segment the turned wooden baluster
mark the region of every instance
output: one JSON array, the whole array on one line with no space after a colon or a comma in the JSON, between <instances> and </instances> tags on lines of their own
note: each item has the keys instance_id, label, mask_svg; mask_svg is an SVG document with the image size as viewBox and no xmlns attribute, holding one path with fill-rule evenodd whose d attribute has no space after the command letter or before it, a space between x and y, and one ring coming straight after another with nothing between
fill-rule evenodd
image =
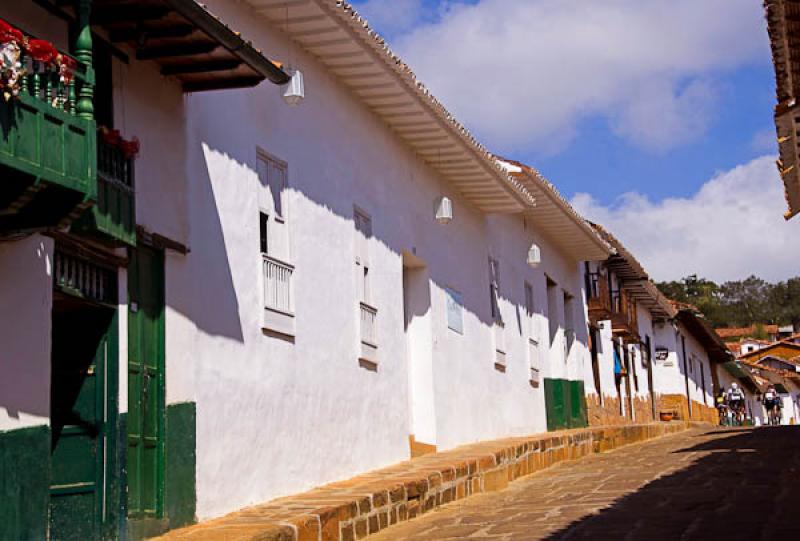
<instances>
[{"instance_id":1,"label":"turned wooden baluster","mask_svg":"<svg viewBox=\"0 0 800 541\"><path fill-rule=\"evenodd\" d=\"M91 5L91 0L79 0L78 5L78 36L75 49L75 56L77 60L85 66L85 77L78 93L77 109L77 116L83 118L91 120L94 118L93 96L94 74L92 66L93 55L92 54L92 42L91 31L89 22Z\"/></svg>"}]
</instances>

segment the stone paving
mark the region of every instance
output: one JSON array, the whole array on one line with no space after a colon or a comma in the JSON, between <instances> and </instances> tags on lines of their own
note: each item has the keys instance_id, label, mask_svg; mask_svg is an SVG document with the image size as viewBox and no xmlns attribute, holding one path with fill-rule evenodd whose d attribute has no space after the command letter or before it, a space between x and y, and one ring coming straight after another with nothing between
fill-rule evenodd
<instances>
[{"instance_id":1,"label":"stone paving","mask_svg":"<svg viewBox=\"0 0 800 541\"><path fill-rule=\"evenodd\" d=\"M160 539L175 541L354 541L379 532L396 524L417 519L439 507L484 493L501 491L514 481L557 464L652 439L688 430L690 425L673 422L570 430L483 442L417 458L355 477L237 511L223 517L169 533Z\"/></svg>"},{"instance_id":2,"label":"stone paving","mask_svg":"<svg viewBox=\"0 0 800 541\"><path fill-rule=\"evenodd\" d=\"M625 540L755 540L800 539L800 426L727 430L697 428L678 434L561 464L512 483L502 492L477 495L473 498L451 504L412 521L393 526L368 538L377 541L455 540L459 539L510 540L562 539Z\"/></svg>"}]
</instances>

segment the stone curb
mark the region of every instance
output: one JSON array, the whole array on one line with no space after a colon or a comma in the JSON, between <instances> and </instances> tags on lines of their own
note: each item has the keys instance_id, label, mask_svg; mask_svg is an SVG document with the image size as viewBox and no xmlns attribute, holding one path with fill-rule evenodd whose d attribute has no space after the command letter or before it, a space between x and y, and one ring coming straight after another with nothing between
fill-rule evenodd
<instances>
[{"instance_id":1,"label":"stone curb","mask_svg":"<svg viewBox=\"0 0 800 541\"><path fill-rule=\"evenodd\" d=\"M479 443L421 457L344 481L332 483L304 493L282 498L257 506L245 509L215 520L171 532L157 539L166 541L356 541L395 524L413 519L438 507L481 493L495 492L506 488L510 482L550 467L558 463L683 431L700 423L673 422L580 429Z\"/></svg>"}]
</instances>

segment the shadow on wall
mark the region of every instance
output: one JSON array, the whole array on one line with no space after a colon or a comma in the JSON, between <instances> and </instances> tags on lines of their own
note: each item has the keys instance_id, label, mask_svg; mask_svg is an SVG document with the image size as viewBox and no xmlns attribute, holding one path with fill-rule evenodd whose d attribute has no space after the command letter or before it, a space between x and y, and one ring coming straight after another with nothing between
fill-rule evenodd
<instances>
[{"instance_id":1,"label":"shadow on wall","mask_svg":"<svg viewBox=\"0 0 800 541\"><path fill-rule=\"evenodd\" d=\"M441 290L451 286L462 288L463 309L491 329L493 322L489 301L488 250L483 255L470 249L470 244L479 243L489 226L485 217L475 220L466 220L436 229L427 193L430 189L427 178L438 178L436 173L386 131L384 137L376 138L374 146L390 158L382 166L388 171L406 171L407 183L381 187L372 195L359 194L355 184L351 185L347 179L370 179L374 173L364 165L369 159L369 150L340 140L339 134L326 140L330 148L323 148L322 152L337 156L336 163L326 163L317 170L313 169L316 158L289 162L289 189L333 215L353 225L354 206L366 196L367 212L374 212L373 237L401 260L401 254L414 247L409 243L420 243L420 255L429 269L431 282ZM247 145L238 141L247 131L215 129L200 122L194 130L205 149L196 148L188 150L195 160L204 159L203 168L206 178L192 180L202 186L197 199L206 211L203 218L214 222L200 226L211 228L209 242L203 242L215 252L203 256L213 274L223 285L223 313L230 312L236 299L234 291L227 292L231 277L226 255L213 247L225 244L224 235L243 234L232 230L233 223L246 231L258 228L258 216L238 216L221 229L209 171L208 155L215 154L230 160L223 174L228 178L247 183L245 176L256 178L255 164L256 140ZM256 124L260 118L271 118L260 92L249 92L227 103L230 118L253 118ZM501 288L500 295L519 311L526 305L521 281ZM438 191L455 199L457 217L479 212L443 181L439 181ZM285 128L284 138L301 141L308 137L294 127L267 123L257 127L261 133L273 136L276 131ZM351 239L342 239L337 230L320 230L315 233L324 246L347 246ZM399 210L410 225L404 230L380 219L383 209ZM226 318L205 314L203 329L214 332L213 327ZM213 106L213 97L198 95L192 98L199 109ZM400 190L414 207L414 216L396 202ZM453 284L454 275L448 275L455 265L461 268L457 273L464 283ZM586 333L582 326L577 331L577 341L586 346ZM354 122L343 112L325 111L331 114L343 114L342 123ZM581 280L577 275L572 290L579 295ZM451 246L451 250L424 249L432 245ZM395 145L400 149L395 153L380 147ZM370 112L359 111L355 114L369 115L369 122L376 123ZM264 148L282 158L280 149ZM545 299L539 299L536 312L540 312ZM192 238L198 239L198 232L193 224ZM458 243L462 238L474 239L470 242ZM208 280L210 290L216 282ZM379 125L375 129L385 130L385 126ZM520 252L523 262L526 253ZM537 270L537 279L543 275ZM242 329L236 329L238 338ZM425 220L434 225L429 228Z\"/></svg>"},{"instance_id":2,"label":"shadow on wall","mask_svg":"<svg viewBox=\"0 0 800 541\"><path fill-rule=\"evenodd\" d=\"M737 540L772 539L798 539L800 527L796 514L800 499L797 487L797 473L800 468L800 427L778 427L744 431L712 432L729 436L681 450L676 453L711 452L686 468L652 482L595 514L584 518L548 538L553 540L592 539L701 540L714 539Z\"/></svg>"},{"instance_id":3,"label":"shadow on wall","mask_svg":"<svg viewBox=\"0 0 800 541\"><path fill-rule=\"evenodd\" d=\"M168 306L188 317L198 329L209 335L220 336L240 342L244 341L239 304L228 257L229 253L210 176L205 158L202 167L194 168L199 174L192 179L187 189L191 195L189 212L192 216L191 225L191 251L186 257L185 267L181 272L182 279L169 282L170 293L167 298ZM194 151L194 156L203 158L203 150ZM191 274L190 278L186 280L186 273Z\"/></svg>"}]
</instances>

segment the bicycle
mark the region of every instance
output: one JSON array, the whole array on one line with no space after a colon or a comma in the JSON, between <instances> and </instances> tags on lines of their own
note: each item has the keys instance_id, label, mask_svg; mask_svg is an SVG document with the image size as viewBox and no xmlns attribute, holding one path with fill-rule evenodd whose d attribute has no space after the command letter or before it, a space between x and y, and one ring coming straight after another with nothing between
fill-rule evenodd
<instances>
[{"instance_id":1,"label":"bicycle","mask_svg":"<svg viewBox=\"0 0 800 541\"><path fill-rule=\"evenodd\" d=\"M776 403L768 404L767 410L768 418L768 422L769 426L780 426L782 421L782 414L780 406Z\"/></svg>"}]
</instances>

